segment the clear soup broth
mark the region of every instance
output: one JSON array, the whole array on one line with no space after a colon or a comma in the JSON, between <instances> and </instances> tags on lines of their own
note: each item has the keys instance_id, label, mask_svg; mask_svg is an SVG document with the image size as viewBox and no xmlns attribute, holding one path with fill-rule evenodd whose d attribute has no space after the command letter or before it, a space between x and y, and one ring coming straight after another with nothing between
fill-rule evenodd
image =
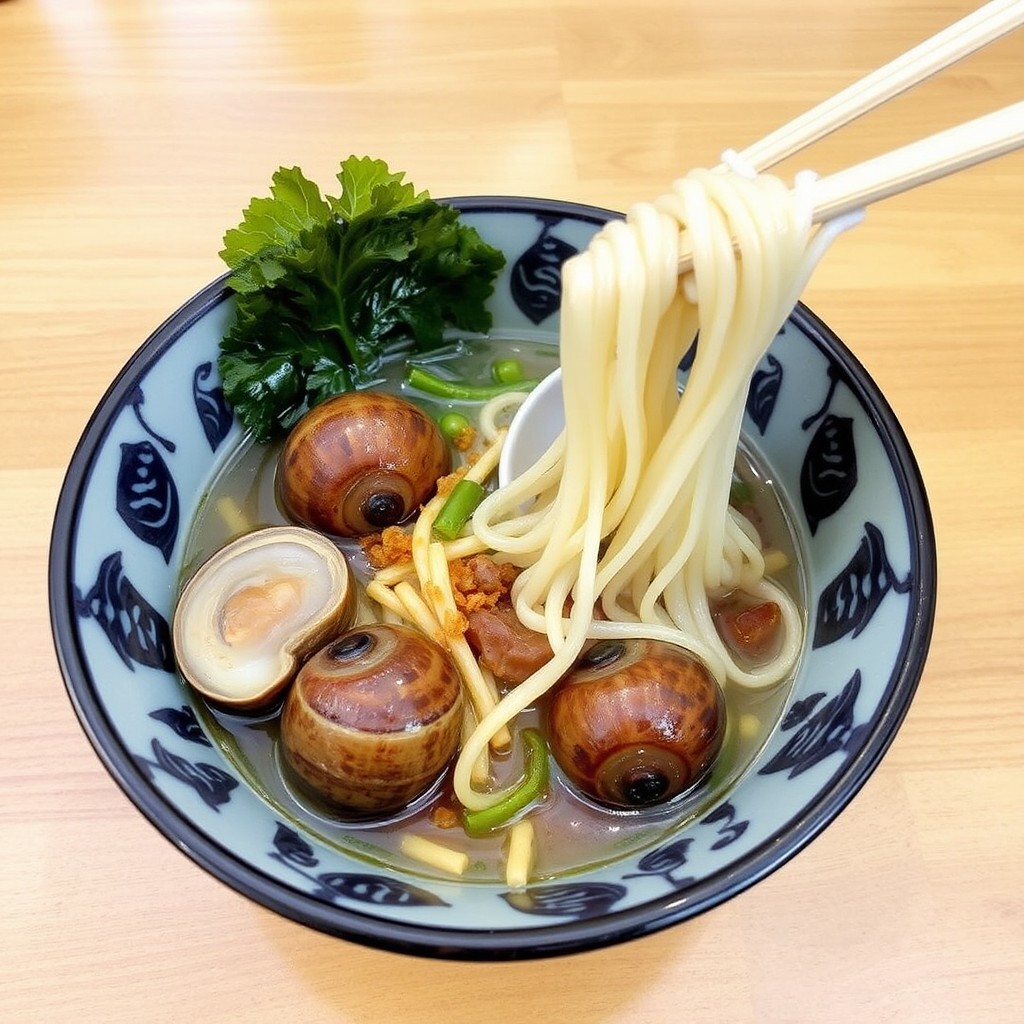
<instances>
[{"instance_id":1,"label":"clear soup broth","mask_svg":"<svg viewBox=\"0 0 1024 1024\"><path fill-rule=\"evenodd\" d=\"M470 855L465 880L501 882L504 868L503 836L469 838L460 827L441 828L430 815L437 804L451 804L449 778L443 776L430 792L403 811L384 820L348 819L337 811L318 804L296 785L280 753L277 707L259 717L226 712L195 696L196 710L208 732L241 777L286 821L355 858L425 877L451 877L406 857L400 849L402 835L411 832ZM630 811L610 810L593 804L572 789L552 760L550 792L544 802L532 812L537 853L533 879L549 879L594 868L661 842L686 822L697 817L736 784L776 727L791 681L762 692L726 686L728 728L725 743L710 776L697 788L658 808ZM259 446L244 440L222 459L194 516L186 542L182 581L227 541L254 528L287 523L276 501L274 477L279 446ZM744 447L737 458L736 473L751 486L760 529L767 542L787 555L790 565L776 576L803 608L806 594L790 517L764 466ZM527 377L543 377L557 367L557 346L534 340L467 340L431 361L465 379L487 380L494 359L519 359ZM383 368L375 388L405 395L437 418L454 409L473 421L481 403L434 399L409 391L403 380L405 361L397 359ZM357 542L339 542L357 579L364 585L371 573ZM493 759L496 774L511 781L519 770L513 756ZM543 727L543 707L529 708L516 722ZM370 604L364 600L360 615L366 615Z\"/></svg>"}]
</instances>

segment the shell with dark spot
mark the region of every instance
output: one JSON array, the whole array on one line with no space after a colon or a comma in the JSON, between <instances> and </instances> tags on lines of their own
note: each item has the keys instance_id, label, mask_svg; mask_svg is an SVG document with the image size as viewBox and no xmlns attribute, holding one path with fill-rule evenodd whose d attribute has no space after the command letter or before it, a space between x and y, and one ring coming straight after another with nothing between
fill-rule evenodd
<instances>
[{"instance_id":1,"label":"shell with dark spot","mask_svg":"<svg viewBox=\"0 0 1024 1024\"><path fill-rule=\"evenodd\" d=\"M571 782L583 793L608 806L634 808L662 803L694 787L707 775L722 745L725 729L725 702L723 692L701 661L675 645L645 639L601 642L590 649L553 692L549 713L549 732L553 755Z\"/></svg>"},{"instance_id":2,"label":"shell with dark spot","mask_svg":"<svg viewBox=\"0 0 1024 1024\"><path fill-rule=\"evenodd\" d=\"M284 512L291 520L336 536L352 537L370 534L407 520L434 492L437 480L450 470L450 451L436 423L420 408L397 396L369 391L343 393L315 407L296 424L285 443L278 463L277 484L279 499Z\"/></svg>"},{"instance_id":3,"label":"shell with dark spot","mask_svg":"<svg viewBox=\"0 0 1024 1024\"><path fill-rule=\"evenodd\" d=\"M462 695L459 674L446 650L419 632L401 625L379 624L357 627L326 645L303 666L286 698L281 719L281 743L286 762L307 791L329 805L361 814L381 814L401 809L428 789L456 753L462 723Z\"/></svg>"}]
</instances>

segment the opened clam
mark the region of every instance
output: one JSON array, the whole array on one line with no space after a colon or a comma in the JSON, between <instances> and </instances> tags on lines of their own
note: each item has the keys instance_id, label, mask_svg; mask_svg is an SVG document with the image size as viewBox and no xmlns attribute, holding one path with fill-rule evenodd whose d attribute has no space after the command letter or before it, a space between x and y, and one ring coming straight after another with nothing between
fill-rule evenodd
<instances>
[{"instance_id":1,"label":"opened clam","mask_svg":"<svg viewBox=\"0 0 1024 1024\"><path fill-rule=\"evenodd\" d=\"M184 587L173 618L172 635L176 659L182 675L195 689L215 703L239 710L258 710L272 703L293 678L303 659L350 623L354 609L354 588L344 557L327 538L298 526L267 527L244 535L221 549L200 567Z\"/></svg>"}]
</instances>

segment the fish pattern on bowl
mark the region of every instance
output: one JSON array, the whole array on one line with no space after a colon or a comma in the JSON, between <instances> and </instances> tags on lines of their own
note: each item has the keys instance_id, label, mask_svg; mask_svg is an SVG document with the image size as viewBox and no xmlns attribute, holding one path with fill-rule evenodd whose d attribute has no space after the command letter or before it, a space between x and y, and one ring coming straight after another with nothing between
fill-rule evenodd
<instances>
[{"instance_id":1,"label":"fish pattern on bowl","mask_svg":"<svg viewBox=\"0 0 1024 1024\"><path fill-rule=\"evenodd\" d=\"M175 671L169 624L177 590L183 534L216 461L241 436L215 376L217 347L231 315L232 301L221 280L210 285L162 325L129 363L101 401L72 460L58 506L51 551L51 610L58 653L71 701L106 767L146 816L208 871L273 909L325 931L377 946L428 955L487 958L542 955L586 948L644 934L711 908L784 863L828 824L850 800L886 750L909 705L924 662L934 611L934 539L923 485L902 428L864 369L814 314L800 305L779 333L752 379L746 405L744 437L787 486L801 544L811 566L807 641L794 691L760 759L731 791L669 839L581 875L542 881L522 889L420 876L338 850L309 835L242 781L196 717L193 695ZM453 199L483 236L510 255L492 303L496 326L551 336L557 329L560 267L613 213L534 199Z\"/></svg>"}]
</instances>

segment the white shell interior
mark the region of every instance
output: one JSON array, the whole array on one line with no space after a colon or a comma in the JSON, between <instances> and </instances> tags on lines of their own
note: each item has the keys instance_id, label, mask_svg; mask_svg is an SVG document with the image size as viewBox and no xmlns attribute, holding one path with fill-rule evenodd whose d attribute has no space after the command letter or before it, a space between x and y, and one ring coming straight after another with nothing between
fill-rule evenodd
<instances>
[{"instance_id":1,"label":"white shell interior","mask_svg":"<svg viewBox=\"0 0 1024 1024\"><path fill-rule=\"evenodd\" d=\"M294 662L291 640L321 616L327 606L337 603L338 580L322 553L296 540L281 539L258 544L223 561L217 559L198 575L189 589L187 606L182 609L179 636L185 648L179 655L187 659L187 669L195 685L209 694L233 701L259 695L278 682ZM264 588L278 580L297 583L298 604L288 616L277 617L265 630L236 644L226 642L221 626L223 610L231 598L247 587Z\"/></svg>"}]
</instances>

